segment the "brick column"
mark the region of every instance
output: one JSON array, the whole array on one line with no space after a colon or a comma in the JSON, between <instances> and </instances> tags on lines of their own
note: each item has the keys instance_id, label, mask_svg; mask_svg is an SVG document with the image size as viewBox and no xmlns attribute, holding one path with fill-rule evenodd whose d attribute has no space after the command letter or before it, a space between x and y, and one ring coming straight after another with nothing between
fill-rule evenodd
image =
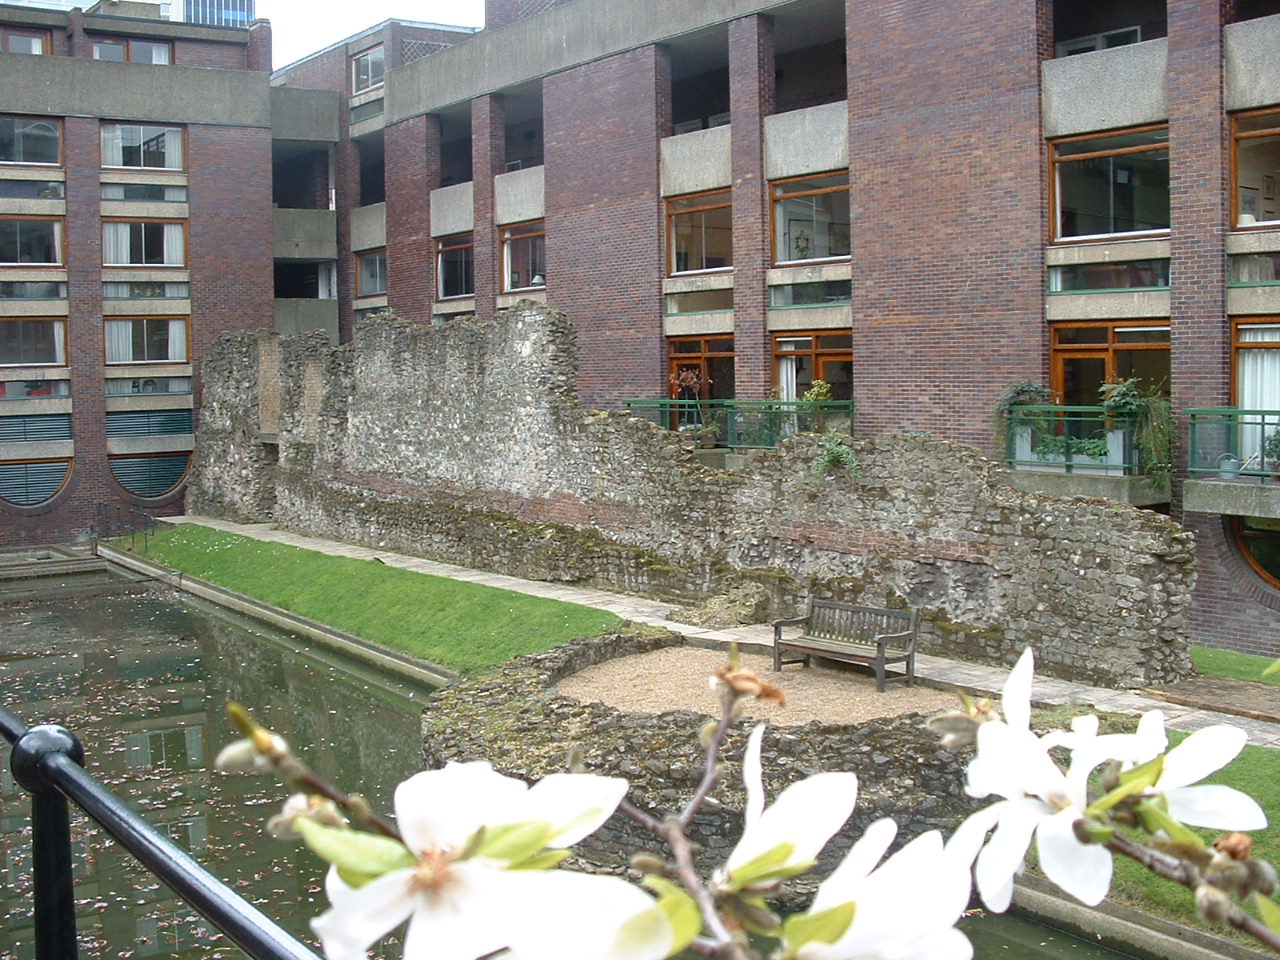
<instances>
[{"instance_id":1,"label":"brick column","mask_svg":"<svg viewBox=\"0 0 1280 960\"><path fill-rule=\"evenodd\" d=\"M432 240L429 216L430 192L441 184L441 139L439 118L434 115L420 115L388 127L385 132L386 224L388 250L389 306L401 318L427 322L431 317L431 305L436 298L434 245Z\"/></svg>"},{"instance_id":2,"label":"brick column","mask_svg":"<svg viewBox=\"0 0 1280 960\"><path fill-rule=\"evenodd\" d=\"M772 18L754 15L731 22L728 32L731 129L734 292L735 392L739 399L767 399L772 385L771 349L767 327L767 291L764 272L770 264L768 184L764 174L763 121L774 108L774 38Z\"/></svg>"},{"instance_id":3,"label":"brick column","mask_svg":"<svg viewBox=\"0 0 1280 960\"><path fill-rule=\"evenodd\" d=\"M494 177L503 171L505 166L505 111L501 95L486 95L472 100L472 176L473 184L475 315L480 318L492 318L496 311L496 296L501 284L501 265L499 261L499 247L494 215Z\"/></svg>"},{"instance_id":4,"label":"brick column","mask_svg":"<svg viewBox=\"0 0 1280 960\"><path fill-rule=\"evenodd\" d=\"M354 253L351 248L351 230L350 221L352 210L358 205L360 168L358 146L354 141L344 138L335 145L333 158L338 257L337 268L339 316L339 342L351 343L354 329L354 301L357 291Z\"/></svg>"},{"instance_id":5,"label":"brick column","mask_svg":"<svg viewBox=\"0 0 1280 960\"><path fill-rule=\"evenodd\" d=\"M1168 7L1168 82L1171 200L1171 358L1172 399L1176 413L1191 407L1229 404L1230 327L1226 314L1226 263L1225 244L1229 213L1228 125L1224 113L1222 27L1227 10L1221 0L1170 0ZM1179 418L1181 456L1184 460L1190 444L1186 419Z\"/></svg>"}]
</instances>

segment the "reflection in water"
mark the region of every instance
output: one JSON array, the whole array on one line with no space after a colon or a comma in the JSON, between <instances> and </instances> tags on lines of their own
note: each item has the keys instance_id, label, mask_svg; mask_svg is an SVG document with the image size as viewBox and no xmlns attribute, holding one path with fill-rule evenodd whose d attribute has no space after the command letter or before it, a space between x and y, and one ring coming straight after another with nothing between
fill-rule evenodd
<instances>
[{"instance_id":1,"label":"reflection in water","mask_svg":"<svg viewBox=\"0 0 1280 960\"><path fill-rule=\"evenodd\" d=\"M53 721L69 728L84 743L87 769L150 822L288 930L313 943L305 922L324 907L319 862L303 849L268 839L261 828L284 794L273 777L227 776L207 769L214 755L234 735L223 709L230 698L246 703L260 721L283 734L321 774L348 789L365 791L377 809L390 811L390 788L420 767L419 706L429 692L350 664L338 666L259 624L211 615L150 595L113 595L40 601L0 608L0 699L28 725ZM86 819L73 812L73 848L81 958L152 957L239 957L243 956ZM33 958L29 800L10 777L6 744L0 750L0 884L5 923L0 924L0 957Z\"/></svg>"}]
</instances>

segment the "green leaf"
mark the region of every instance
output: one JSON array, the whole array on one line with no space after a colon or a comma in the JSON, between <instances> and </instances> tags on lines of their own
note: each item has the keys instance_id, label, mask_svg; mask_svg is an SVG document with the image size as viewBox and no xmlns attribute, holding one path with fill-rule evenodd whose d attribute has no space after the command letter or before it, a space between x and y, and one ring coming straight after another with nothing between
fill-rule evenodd
<instances>
[{"instance_id":1,"label":"green leaf","mask_svg":"<svg viewBox=\"0 0 1280 960\"><path fill-rule=\"evenodd\" d=\"M1120 773L1118 778L1120 783L1124 785L1137 781L1143 783L1145 787L1153 786L1163 771L1164 754L1162 754L1145 763Z\"/></svg>"},{"instance_id":2,"label":"green leaf","mask_svg":"<svg viewBox=\"0 0 1280 960\"><path fill-rule=\"evenodd\" d=\"M660 938L670 937L671 943L666 956L671 956L685 949L702 931L702 918L695 901L679 886L663 878L649 875L642 883L659 894L659 898L651 909L641 912L624 923L618 934L614 953L627 952Z\"/></svg>"},{"instance_id":3,"label":"green leaf","mask_svg":"<svg viewBox=\"0 0 1280 960\"><path fill-rule=\"evenodd\" d=\"M411 852L400 842L387 837L348 829L323 826L305 817L298 817L294 824L309 848L324 860L337 868L344 881L353 886L357 886L393 870L413 867L418 862Z\"/></svg>"},{"instance_id":4,"label":"green leaf","mask_svg":"<svg viewBox=\"0 0 1280 960\"><path fill-rule=\"evenodd\" d=\"M1203 839L1183 825L1169 814L1159 802L1147 800L1138 804L1135 808L1135 812L1140 819L1144 828L1153 833L1163 830L1171 841L1201 848L1205 845Z\"/></svg>"},{"instance_id":5,"label":"green leaf","mask_svg":"<svg viewBox=\"0 0 1280 960\"><path fill-rule=\"evenodd\" d=\"M516 863L508 863L508 869L531 870L547 870L555 867L570 855L571 851L567 849L548 849Z\"/></svg>"},{"instance_id":6,"label":"green leaf","mask_svg":"<svg viewBox=\"0 0 1280 960\"><path fill-rule=\"evenodd\" d=\"M1264 669L1261 675L1265 677L1280 671L1280 659L1277 659L1270 664L1266 669Z\"/></svg>"},{"instance_id":7,"label":"green leaf","mask_svg":"<svg viewBox=\"0 0 1280 960\"><path fill-rule=\"evenodd\" d=\"M1268 928L1274 932L1280 933L1280 907L1271 898L1254 893L1254 901L1257 906L1261 918Z\"/></svg>"},{"instance_id":8,"label":"green leaf","mask_svg":"<svg viewBox=\"0 0 1280 960\"><path fill-rule=\"evenodd\" d=\"M834 943L850 928L856 913L856 903L851 901L816 913L799 913L788 917L783 926L783 935L788 947L788 956L793 955L802 946L811 942L830 944Z\"/></svg>"},{"instance_id":9,"label":"green leaf","mask_svg":"<svg viewBox=\"0 0 1280 960\"><path fill-rule=\"evenodd\" d=\"M544 849L553 834L552 824L545 822L519 822L487 827L485 834L476 848L473 855L499 861L511 865L527 860Z\"/></svg>"},{"instance_id":10,"label":"green leaf","mask_svg":"<svg viewBox=\"0 0 1280 960\"><path fill-rule=\"evenodd\" d=\"M792 875L795 872L788 872L787 862L794 852L794 844L782 843L736 868L730 873L728 886L729 890L739 890L756 883ZM811 864L804 867L806 871Z\"/></svg>"}]
</instances>

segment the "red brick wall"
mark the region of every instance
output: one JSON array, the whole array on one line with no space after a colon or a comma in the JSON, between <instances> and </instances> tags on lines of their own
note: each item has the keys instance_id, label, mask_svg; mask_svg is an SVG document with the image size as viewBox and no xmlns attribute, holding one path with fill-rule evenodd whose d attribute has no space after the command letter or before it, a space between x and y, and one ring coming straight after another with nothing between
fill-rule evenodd
<instances>
[{"instance_id":1,"label":"red brick wall","mask_svg":"<svg viewBox=\"0 0 1280 960\"><path fill-rule=\"evenodd\" d=\"M174 42L173 57L173 64L188 67L240 70L248 69L248 44L217 43L205 41L178 40Z\"/></svg>"},{"instance_id":2,"label":"red brick wall","mask_svg":"<svg viewBox=\"0 0 1280 960\"><path fill-rule=\"evenodd\" d=\"M617 408L624 397L666 396L661 296L663 213L659 191L657 138L670 131L670 68L665 49L650 46L548 76L543 85L545 148L548 299L576 322L580 359L579 389L584 404Z\"/></svg>"},{"instance_id":3,"label":"red brick wall","mask_svg":"<svg viewBox=\"0 0 1280 960\"><path fill-rule=\"evenodd\" d=\"M422 321L430 320L435 288L435 261L429 214L430 191L440 185L440 126L438 118L432 115L421 115L385 129L386 163L386 226L388 246L388 274L395 279L389 286L389 306L402 318Z\"/></svg>"},{"instance_id":4,"label":"red brick wall","mask_svg":"<svg viewBox=\"0 0 1280 960\"><path fill-rule=\"evenodd\" d=\"M496 295L501 285L501 269L499 243L494 218L494 177L504 171L505 158L504 105L500 95L486 95L471 101L472 127L472 179L473 183L475 312L478 317L493 317L496 307Z\"/></svg>"},{"instance_id":5,"label":"red brick wall","mask_svg":"<svg viewBox=\"0 0 1280 960\"><path fill-rule=\"evenodd\" d=\"M1270 657L1280 657L1280 591L1266 584L1241 555L1226 528L1222 516L1187 513L1182 522L1194 532L1196 539L1197 576L1189 618L1194 640L1212 645Z\"/></svg>"},{"instance_id":6,"label":"red brick wall","mask_svg":"<svg viewBox=\"0 0 1280 960\"><path fill-rule=\"evenodd\" d=\"M847 2L854 379L858 434L866 436L888 431L923 430L989 447L991 403L1013 378L1044 376L1047 336L1043 315L1043 142L1040 134L1037 11L1034 1L970 0L961 11L948 0L929 0L909 6Z\"/></svg>"}]
</instances>

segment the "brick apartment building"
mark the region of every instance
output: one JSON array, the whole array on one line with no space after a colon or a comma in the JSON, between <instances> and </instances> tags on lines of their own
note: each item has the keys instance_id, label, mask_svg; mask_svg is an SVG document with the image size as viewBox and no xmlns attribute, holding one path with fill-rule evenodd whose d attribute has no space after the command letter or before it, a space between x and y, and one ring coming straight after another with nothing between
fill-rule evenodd
<instances>
[{"instance_id":1,"label":"brick apartment building","mask_svg":"<svg viewBox=\"0 0 1280 960\"><path fill-rule=\"evenodd\" d=\"M1 122L48 121L60 136L61 164L0 155L0 178L64 182L66 198L0 193L14 223L40 220L67 251L57 264L0 266L0 322L44 323L43 357L5 382L52 384L0 410L32 431L70 429L75 436L0 437L0 515L27 540L84 529L101 499L178 510L190 395L202 346L229 327L265 325L258 313L273 288L278 330L325 329L347 341L360 314L386 309L423 324L469 313L486 317L522 298L547 299L575 319L581 351L580 393L587 404L617 409L625 398L666 397L671 374L693 368L716 399L797 398L816 377L856 404L856 434L922 430L991 450L992 404L1011 380L1037 379L1069 404L1096 405L1101 383L1134 376L1170 391L1182 452L1170 493L1130 476L1018 470L1020 484L1106 496L1176 513L1197 536L1200 580L1191 616L1200 639L1244 649L1273 649L1280 624L1280 484L1272 484L1266 446L1280 416L1280 0L963 0L947 2L588 0L490 0L482 33L389 21L267 76L262 72L264 23L242 30L149 23L172 43L169 64L93 64L96 36L120 36L124 17L0 12ZM180 173L146 168L147 200L113 193L132 176L105 158L113 128L180 128L187 148ZM176 220L190 249L184 265L118 266L103 252L125 237L161 251ZM184 66L218 71L200 98L156 100L150 76L192 76ZM87 118L59 78L76 72L104 103ZM42 44L77 61L15 56L38 30ZM150 353L117 368L127 332ZM187 284L185 297L140 296L160 283ZM185 188L183 202L154 199L171 186ZM178 364L174 344L186 323L186 358ZM148 49L140 20L128 42ZM58 296L32 296L41 281Z\"/></svg>"}]
</instances>

